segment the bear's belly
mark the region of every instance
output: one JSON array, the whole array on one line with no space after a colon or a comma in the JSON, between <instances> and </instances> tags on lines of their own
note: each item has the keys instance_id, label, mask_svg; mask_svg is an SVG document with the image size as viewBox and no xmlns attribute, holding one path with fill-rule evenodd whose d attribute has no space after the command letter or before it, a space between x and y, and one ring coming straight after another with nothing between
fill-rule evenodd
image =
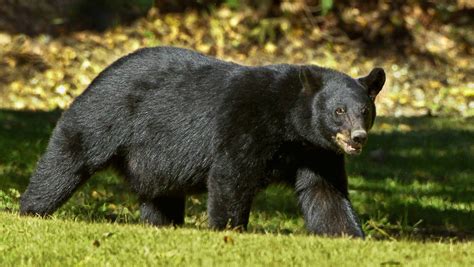
<instances>
[{"instance_id":1,"label":"bear's belly","mask_svg":"<svg viewBox=\"0 0 474 267\"><path fill-rule=\"evenodd\" d=\"M203 153L192 153L181 150L179 151L165 151L161 150L157 147L142 148L130 151L119 167L123 172L127 180L135 192L142 197L152 198L165 195L181 195L201 193L206 191L207 179L211 163L211 159Z\"/></svg>"}]
</instances>

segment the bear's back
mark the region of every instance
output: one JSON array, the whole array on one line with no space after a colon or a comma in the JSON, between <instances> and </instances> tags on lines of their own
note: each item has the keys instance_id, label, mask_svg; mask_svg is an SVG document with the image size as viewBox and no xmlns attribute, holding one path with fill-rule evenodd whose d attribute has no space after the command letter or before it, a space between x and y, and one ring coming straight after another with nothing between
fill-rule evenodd
<instances>
[{"instance_id":1,"label":"bear's back","mask_svg":"<svg viewBox=\"0 0 474 267\"><path fill-rule=\"evenodd\" d=\"M180 183L193 184L205 175L212 161L218 111L226 95L227 83L231 78L233 72L245 67L204 56L198 53L183 49L166 47L142 49L118 60L101 73L91 84L82 95L77 98L58 123L57 130L66 132L70 135L81 136L82 145L90 158L110 158L114 155L119 155L126 166L122 166L130 173L140 173L149 177L142 184L151 188L164 188L149 185L149 183L165 176L178 188Z\"/></svg>"}]
</instances>

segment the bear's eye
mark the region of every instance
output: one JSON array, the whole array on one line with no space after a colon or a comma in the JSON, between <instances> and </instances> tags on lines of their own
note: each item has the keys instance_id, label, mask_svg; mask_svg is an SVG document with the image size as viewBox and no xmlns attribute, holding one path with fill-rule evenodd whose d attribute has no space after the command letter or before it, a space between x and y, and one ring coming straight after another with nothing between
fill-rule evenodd
<instances>
[{"instance_id":1,"label":"bear's eye","mask_svg":"<svg viewBox=\"0 0 474 267\"><path fill-rule=\"evenodd\" d=\"M369 111L368 108L367 109L366 107L362 109L362 113L364 116L368 114Z\"/></svg>"},{"instance_id":2,"label":"bear's eye","mask_svg":"<svg viewBox=\"0 0 474 267\"><path fill-rule=\"evenodd\" d=\"M337 115L341 115L345 113L346 112L344 108L337 108L335 111L335 112Z\"/></svg>"}]
</instances>

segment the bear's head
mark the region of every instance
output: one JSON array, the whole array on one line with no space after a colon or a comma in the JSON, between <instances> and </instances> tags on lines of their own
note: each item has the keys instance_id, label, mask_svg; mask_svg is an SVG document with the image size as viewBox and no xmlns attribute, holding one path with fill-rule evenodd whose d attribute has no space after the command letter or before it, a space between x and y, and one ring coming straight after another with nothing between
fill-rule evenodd
<instances>
[{"instance_id":1,"label":"bear's head","mask_svg":"<svg viewBox=\"0 0 474 267\"><path fill-rule=\"evenodd\" d=\"M300 120L298 130L302 136L311 142L328 149L352 155L360 153L367 140L367 134L373 125L376 114L374 102L375 98L382 88L385 82L385 71L380 68L375 68L365 77L354 79L343 73L334 70L312 66L301 66L299 77L301 83Z\"/></svg>"}]
</instances>

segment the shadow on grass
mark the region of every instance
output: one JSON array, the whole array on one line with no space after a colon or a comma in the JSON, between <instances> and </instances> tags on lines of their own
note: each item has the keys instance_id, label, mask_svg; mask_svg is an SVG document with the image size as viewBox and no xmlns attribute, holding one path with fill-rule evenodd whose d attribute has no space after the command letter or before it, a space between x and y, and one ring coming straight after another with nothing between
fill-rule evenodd
<instances>
[{"instance_id":1,"label":"shadow on grass","mask_svg":"<svg viewBox=\"0 0 474 267\"><path fill-rule=\"evenodd\" d=\"M430 238L453 236L463 239L473 239L474 235L473 207L474 203L474 130L474 119L436 118L379 118L370 137L369 145L361 156L348 159L348 172L350 176L351 199L363 222L372 221L391 234ZM6 192L12 189L22 192L25 188L38 159L43 152L55 123L60 116L60 111L38 112L0 110L0 190ZM121 222L138 222L138 206L135 198L130 194L127 186L110 170L97 175L92 179L58 212L59 216L65 215L84 220L113 220ZM253 213L295 220L301 217L292 190L280 187L272 187L255 198ZM205 211L205 195L188 199L188 217L193 218L191 224L201 225ZM376 231L366 223L366 231ZM1 207L9 206L4 203Z\"/></svg>"},{"instance_id":2,"label":"shadow on grass","mask_svg":"<svg viewBox=\"0 0 474 267\"><path fill-rule=\"evenodd\" d=\"M348 173L355 178L351 182L351 189L356 190L351 195L357 208L363 211L362 218L366 220L374 218L376 214L394 224L408 227L418 224L417 229L412 229L414 233L427 236L454 236L464 239L472 239L474 235L474 222L472 213L474 206L474 155L474 119L448 118L383 118L377 121L377 126L371 137L366 151L360 157L349 159Z\"/></svg>"}]
</instances>

